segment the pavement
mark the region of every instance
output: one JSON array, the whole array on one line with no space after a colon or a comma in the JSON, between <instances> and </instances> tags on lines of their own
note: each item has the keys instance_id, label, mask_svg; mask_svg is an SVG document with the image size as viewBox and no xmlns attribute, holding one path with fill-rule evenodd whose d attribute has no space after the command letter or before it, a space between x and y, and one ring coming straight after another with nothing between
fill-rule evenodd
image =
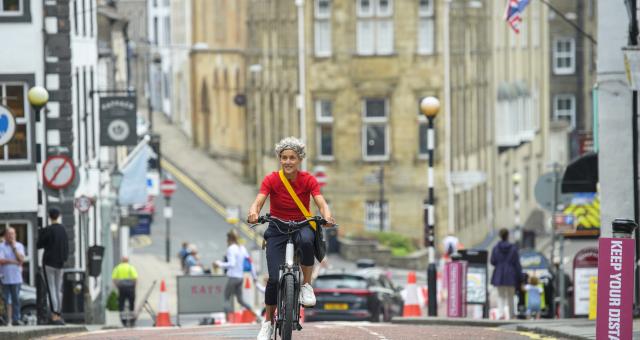
<instances>
[{"instance_id":1,"label":"pavement","mask_svg":"<svg viewBox=\"0 0 640 340\"><path fill-rule=\"evenodd\" d=\"M589 339L596 339L595 320L579 319L552 319L530 320L474 320L463 318L423 317L415 317L413 318L394 318L391 322L395 324L414 325L420 325L463 326L470 326L484 328L498 327L498 328L523 332L527 332L565 339L576 339L580 340ZM635 319L633 325L633 339L640 339L640 319Z\"/></svg>"}]
</instances>

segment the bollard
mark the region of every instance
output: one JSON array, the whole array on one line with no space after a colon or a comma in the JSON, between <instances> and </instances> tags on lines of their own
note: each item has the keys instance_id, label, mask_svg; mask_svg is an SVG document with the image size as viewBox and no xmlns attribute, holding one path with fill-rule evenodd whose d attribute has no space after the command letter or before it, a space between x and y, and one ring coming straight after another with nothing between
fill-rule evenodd
<instances>
[{"instance_id":1,"label":"bollard","mask_svg":"<svg viewBox=\"0 0 640 340\"><path fill-rule=\"evenodd\" d=\"M615 219L612 224L614 238L599 238L598 265L597 310L596 317L596 339L632 339L633 319L634 275L635 241L630 237L637 225L633 220L625 219Z\"/></svg>"}]
</instances>

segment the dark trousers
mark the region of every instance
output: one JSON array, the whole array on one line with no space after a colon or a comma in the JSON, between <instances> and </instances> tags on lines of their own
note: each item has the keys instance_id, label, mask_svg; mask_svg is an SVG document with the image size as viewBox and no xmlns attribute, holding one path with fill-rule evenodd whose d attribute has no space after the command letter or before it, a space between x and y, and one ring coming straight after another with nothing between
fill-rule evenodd
<instances>
[{"instance_id":1,"label":"dark trousers","mask_svg":"<svg viewBox=\"0 0 640 340\"><path fill-rule=\"evenodd\" d=\"M270 224L264 235L265 240L267 240L266 254L267 258L267 263L269 276L265 291L265 305L277 305L277 295L279 275L279 266L284 263L286 252L286 245L288 241L288 235L280 233L275 225ZM300 263L304 266L312 266L314 263L314 249L315 235L311 227L307 226L297 231L293 236L295 247L301 255Z\"/></svg>"},{"instance_id":2,"label":"dark trousers","mask_svg":"<svg viewBox=\"0 0 640 340\"><path fill-rule=\"evenodd\" d=\"M120 312L124 311L125 304L125 300L129 302L129 311L133 311L134 309L135 295L135 286L130 286L132 287L118 287L119 293L118 299L119 305L119 310Z\"/></svg>"},{"instance_id":3,"label":"dark trousers","mask_svg":"<svg viewBox=\"0 0 640 340\"><path fill-rule=\"evenodd\" d=\"M243 279L241 278L229 277L226 285L224 293L225 303L224 309L226 313L233 312L233 302L232 298L235 296L239 304L248 310L252 311L252 308L243 300L242 293L242 287Z\"/></svg>"}]
</instances>

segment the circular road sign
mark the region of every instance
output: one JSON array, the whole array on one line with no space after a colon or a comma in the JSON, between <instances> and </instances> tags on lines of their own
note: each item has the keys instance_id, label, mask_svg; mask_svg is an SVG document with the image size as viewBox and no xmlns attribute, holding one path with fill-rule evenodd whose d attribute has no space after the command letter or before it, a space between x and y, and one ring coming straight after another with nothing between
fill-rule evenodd
<instances>
[{"instance_id":1,"label":"circular road sign","mask_svg":"<svg viewBox=\"0 0 640 340\"><path fill-rule=\"evenodd\" d=\"M176 190L177 188L176 182L171 179L165 179L161 182L160 186L160 190L166 198L167 197L171 197Z\"/></svg>"},{"instance_id":2,"label":"circular road sign","mask_svg":"<svg viewBox=\"0 0 640 340\"><path fill-rule=\"evenodd\" d=\"M43 167L44 184L53 189L63 189L69 186L75 178L75 167L72 160L68 157L63 155L56 155L58 156L53 156L47 159Z\"/></svg>"},{"instance_id":3,"label":"circular road sign","mask_svg":"<svg viewBox=\"0 0 640 340\"><path fill-rule=\"evenodd\" d=\"M16 127L15 119L13 115L9 109L5 107L0 105L0 146L8 143L13 137L15 133Z\"/></svg>"},{"instance_id":4,"label":"circular road sign","mask_svg":"<svg viewBox=\"0 0 640 340\"><path fill-rule=\"evenodd\" d=\"M108 124L107 131L108 135L113 141L120 142L126 140L130 133L130 128L126 121L121 119L115 119Z\"/></svg>"},{"instance_id":5,"label":"circular road sign","mask_svg":"<svg viewBox=\"0 0 640 340\"><path fill-rule=\"evenodd\" d=\"M79 210L81 213L85 213L89 211L93 203L90 197L83 195L82 195L75 199L75 200L74 204L75 208Z\"/></svg>"}]
</instances>

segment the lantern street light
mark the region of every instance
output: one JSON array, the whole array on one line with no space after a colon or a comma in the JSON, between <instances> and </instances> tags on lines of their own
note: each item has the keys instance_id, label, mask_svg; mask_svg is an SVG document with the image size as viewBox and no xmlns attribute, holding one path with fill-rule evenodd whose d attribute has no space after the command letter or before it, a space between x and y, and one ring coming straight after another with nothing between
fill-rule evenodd
<instances>
[{"instance_id":1,"label":"lantern street light","mask_svg":"<svg viewBox=\"0 0 640 340\"><path fill-rule=\"evenodd\" d=\"M434 181L434 156L435 142L433 122L440 109L440 101L434 97L426 97L420 101L420 109L427 119L428 125L426 143L427 143L428 165L427 179L428 181L428 196L424 203L424 244L428 249L428 258L427 279L429 296L428 299L428 312L429 316L437 316L437 294L436 279L437 273L435 259L435 232Z\"/></svg>"},{"instance_id":2,"label":"lantern street light","mask_svg":"<svg viewBox=\"0 0 640 340\"><path fill-rule=\"evenodd\" d=\"M37 254L31 257L36 271L35 279L37 308L36 312L38 324L47 324L49 321L49 316L46 309L47 302L46 302L48 285L45 283ZM34 86L28 92L28 100L35 113L35 120L39 122L41 109L46 105L49 99L48 91L44 88L39 86ZM47 224L46 218L42 220L41 227Z\"/></svg>"}]
</instances>

